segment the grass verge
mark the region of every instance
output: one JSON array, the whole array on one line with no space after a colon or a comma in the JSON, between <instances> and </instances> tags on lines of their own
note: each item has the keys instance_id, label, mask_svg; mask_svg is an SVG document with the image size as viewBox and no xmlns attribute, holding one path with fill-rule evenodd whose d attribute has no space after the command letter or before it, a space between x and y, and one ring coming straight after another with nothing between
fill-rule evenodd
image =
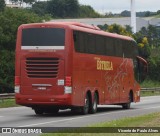
<instances>
[{"instance_id":1,"label":"grass verge","mask_svg":"<svg viewBox=\"0 0 160 136\"><path fill-rule=\"evenodd\" d=\"M141 90L141 97L150 96L156 96L160 95L160 91L154 92L155 91L142 92Z\"/></svg>"},{"instance_id":2,"label":"grass verge","mask_svg":"<svg viewBox=\"0 0 160 136\"><path fill-rule=\"evenodd\" d=\"M140 84L141 88L149 88L156 87L160 87L160 82L156 81L148 80L146 80Z\"/></svg>"},{"instance_id":3,"label":"grass verge","mask_svg":"<svg viewBox=\"0 0 160 136\"><path fill-rule=\"evenodd\" d=\"M135 117L126 118L112 121L108 122L99 123L91 126L88 127L91 127L97 128L100 127L125 127L150 127L148 128L155 127L160 127L160 112L156 113L154 113L146 115ZM58 133L42 134L41 136L72 136L76 135L77 136L106 136L104 135L111 136L143 136L159 136L159 133L76 133L76 129L75 131L74 129L72 133Z\"/></svg>"},{"instance_id":4,"label":"grass verge","mask_svg":"<svg viewBox=\"0 0 160 136\"><path fill-rule=\"evenodd\" d=\"M19 105L16 105L15 100L16 99L0 99L0 108L14 107Z\"/></svg>"}]
</instances>

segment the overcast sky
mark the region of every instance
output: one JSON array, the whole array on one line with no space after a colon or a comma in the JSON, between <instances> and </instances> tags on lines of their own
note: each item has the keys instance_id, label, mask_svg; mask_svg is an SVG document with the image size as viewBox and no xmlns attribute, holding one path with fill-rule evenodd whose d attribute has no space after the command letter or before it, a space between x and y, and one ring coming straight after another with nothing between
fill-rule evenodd
<instances>
[{"instance_id":1,"label":"overcast sky","mask_svg":"<svg viewBox=\"0 0 160 136\"><path fill-rule=\"evenodd\" d=\"M130 1L132 0L79 0L80 5L81 4L90 5L97 11L101 13L110 12L116 13L120 13L122 11L126 10L130 10ZM155 11L160 10L160 0L135 0L136 2L136 11Z\"/></svg>"}]
</instances>

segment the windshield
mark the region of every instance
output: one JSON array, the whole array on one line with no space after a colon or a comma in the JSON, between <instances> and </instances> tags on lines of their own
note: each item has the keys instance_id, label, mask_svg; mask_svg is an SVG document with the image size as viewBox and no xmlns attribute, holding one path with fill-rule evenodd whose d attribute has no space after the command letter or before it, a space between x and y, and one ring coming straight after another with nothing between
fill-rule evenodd
<instances>
[{"instance_id":1,"label":"windshield","mask_svg":"<svg viewBox=\"0 0 160 136\"><path fill-rule=\"evenodd\" d=\"M65 44L65 30L61 28L29 28L27 29L23 29L22 32L22 46L35 46L39 47L44 46L44 47L51 46L64 46Z\"/></svg>"}]
</instances>

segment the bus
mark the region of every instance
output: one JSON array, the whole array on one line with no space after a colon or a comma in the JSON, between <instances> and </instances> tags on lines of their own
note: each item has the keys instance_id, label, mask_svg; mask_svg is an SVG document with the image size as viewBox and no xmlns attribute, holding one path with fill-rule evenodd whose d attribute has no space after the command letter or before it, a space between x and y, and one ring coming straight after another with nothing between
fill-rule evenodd
<instances>
[{"instance_id":1,"label":"bus","mask_svg":"<svg viewBox=\"0 0 160 136\"><path fill-rule=\"evenodd\" d=\"M65 109L78 110L81 114L96 113L97 111L97 105L120 105L125 109L129 109L131 102L140 102L140 87L139 82L143 80L147 70L147 62L138 55L138 51L136 43L132 38L116 34L106 32L99 29L98 27L75 22L46 22L44 23L40 23L24 24L19 26L17 34L16 49L15 76L15 96L17 104L30 107L34 110L37 115L41 114L56 113L61 109Z\"/></svg>"}]
</instances>

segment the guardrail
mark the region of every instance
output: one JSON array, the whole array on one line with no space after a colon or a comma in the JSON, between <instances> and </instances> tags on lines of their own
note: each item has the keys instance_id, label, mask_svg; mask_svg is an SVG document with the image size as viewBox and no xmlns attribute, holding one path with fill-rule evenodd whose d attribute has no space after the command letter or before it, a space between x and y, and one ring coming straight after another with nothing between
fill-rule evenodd
<instances>
[{"instance_id":1,"label":"guardrail","mask_svg":"<svg viewBox=\"0 0 160 136\"><path fill-rule=\"evenodd\" d=\"M141 88L141 92L152 92L153 93L160 92L160 87L155 87L153 88Z\"/></svg>"},{"instance_id":2,"label":"guardrail","mask_svg":"<svg viewBox=\"0 0 160 136\"><path fill-rule=\"evenodd\" d=\"M141 92L145 92L143 93L147 92L150 92L155 93L156 92L160 92L160 87L155 87L153 88L141 88ZM0 100L7 99L13 99L15 95L15 93L3 93L5 94L0 94Z\"/></svg>"},{"instance_id":3,"label":"guardrail","mask_svg":"<svg viewBox=\"0 0 160 136\"><path fill-rule=\"evenodd\" d=\"M3 93L5 94L0 94L0 100L9 99L13 99L15 95L15 93Z\"/></svg>"}]
</instances>

